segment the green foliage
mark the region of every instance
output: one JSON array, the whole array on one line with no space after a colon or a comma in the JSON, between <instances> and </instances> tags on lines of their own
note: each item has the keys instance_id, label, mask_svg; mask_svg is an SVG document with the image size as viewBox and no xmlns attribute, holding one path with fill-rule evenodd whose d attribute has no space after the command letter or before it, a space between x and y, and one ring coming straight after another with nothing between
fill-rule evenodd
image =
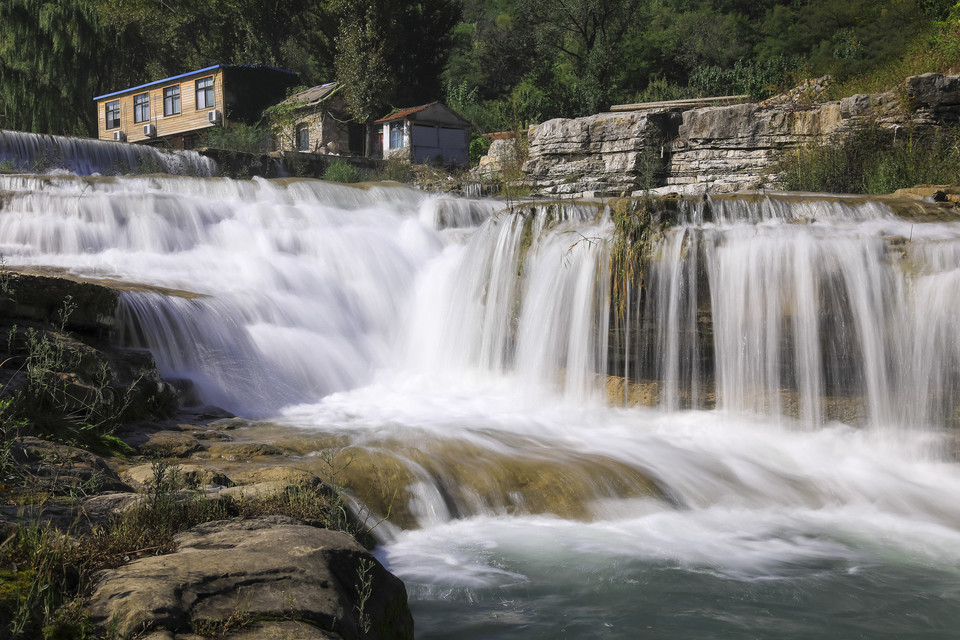
<instances>
[{"instance_id":1,"label":"green foliage","mask_svg":"<svg viewBox=\"0 0 960 640\"><path fill-rule=\"evenodd\" d=\"M361 181L361 172L353 165L342 160L336 160L327 166L323 176L324 180L332 182L347 183L355 183Z\"/></svg>"},{"instance_id":2,"label":"green foliage","mask_svg":"<svg viewBox=\"0 0 960 640\"><path fill-rule=\"evenodd\" d=\"M406 183L410 181L412 174L412 170L409 163L397 155L393 155L386 160L381 169L379 177L380 180L391 181Z\"/></svg>"},{"instance_id":3,"label":"green foliage","mask_svg":"<svg viewBox=\"0 0 960 640\"><path fill-rule=\"evenodd\" d=\"M689 78L689 87L701 97L749 94L753 99L760 100L782 92L790 88L794 85L802 64L798 57L780 54L763 61L755 61L737 60L732 67L708 66L700 66Z\"/></svg>"},{"instance_id":4,"label":"green foliage","mask_svg":"<svg viewBox=\"0 0 960 640\"><path fill-rule=\"evenodd\" d=\"M696 97L695 91L682 87L662 77L656 77L651 79L644 90L637 93L632 100L633 103L639 103L677 100Z\"/></svg>"},{"instance_id":5,"label":"green foliage","mask_svg":"<svg viewBox=\"0 0 960 640\"><path fill-rule=\"evenodd\" d=\"M267 152L269 146L267 133L262 126L239 123L232 123L227 126L214 127L207 130L205 134L205 146L235 152L246 153L256 155L261 155Z\"/></svg>"},{"instance_id":6,"label":"green foliage","mask_svg":"<svg viewBox=\"0 0 960 640\"><path fill-rule=\"evenodd\" d=\"M70 135L95 131L95 115L90 107L90 100L103 85L101 75L94 70L115 58L117 52L102 47L105 35L89 3L79 0L61 0L57 2L44 2L40 0L6 0L0 4L0 115L0 128Z\"/></svg>"},{"instance_id":7,"label":"green foliage","mask_svg":"<svg viewBox=\"0 0 960 640\"><path fill-rule=\"evenodd\" d=\"M920 184L960 184L960 128L944 129L932 134L920 136L907 131L893 132L874 124L859 131L837 144L801 148L785 153L780 164L781 177L789 190L843 193L862 193L881 194Z\"/></svg>"},{"instance_id":8,"label":"green foliage","mask_svg":"<svg viewBox=\"0 0 960 640\"><path fill-rule=\"evenodd\" d=\"M484 136L473 134L471 138L469 149L470 159L471 165L477 165L482 157L486 155L491 145L491 140Z\"/></svg>"},{"instance_id":9,"label":"green foliage","mask_svg":"<svg viewBox=\"0 0 960 640\"><path fill-rule=\"evenodd\" d=\"M304 105L301 101L293 100L294 95L303 91L307 87L298 86L288 89L287 94L287 99L269 107L264 111L263 116L268 124L269 130L275 141L277 150L290 149L296 149L296 122L298 118L297 110Z\"/></svg>"},{"instance_id":10,"label":"green foliage","mask_svg":"<svg viewBox=\"0 0 960 640\"><path fill-rule=\"evenodd\" d=\"M347 110L360 122L375 116L388 104L411 106L436 99L440 92L440 75L447 61L451 43L451 32L460 17L460 3L453 0L332 0L331 4L340 24L334 61L337 80L343 89Z\"/></svg>"}]
</instances>

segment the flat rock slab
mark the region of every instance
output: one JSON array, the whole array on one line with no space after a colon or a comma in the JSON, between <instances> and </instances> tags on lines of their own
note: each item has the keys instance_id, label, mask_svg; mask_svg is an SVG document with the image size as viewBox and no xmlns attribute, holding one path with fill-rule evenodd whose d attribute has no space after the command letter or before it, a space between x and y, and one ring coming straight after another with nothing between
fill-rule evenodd
<instances>
[{"instance_id":1,"label":"flat rock slab","mask_svg":"<svg viewBox=\"0 0 960 640\"><path fill-rule=\"evenodd\" d=\"M142 438L136 439L132 438L127 442L137 448L140 455L157 458L175 457L179 458L186 457L202 448L198 439L189 433L169 430L145 434Z\"/></svg>"},{"instance_id":2,"label":"flat rock slab","mask_svg":"<svg viewBox=\"0 0 960 640\"><path fill-rule=\"evenodd\" d=\"M169 482L170 474L174 474L179 482L189 487L203 487L222 486L226 487L234 485L231 479L218 470L200 465L188 464L179 464L168 467L165 471L165 477ZM144 464L123 471L121 476L134 487L145 490L156 484L156 472L153 464Z\"/></svg>"},{"instance_id":3,"label":"flat rock slab","mask_svg":"<svg viewBox=\"0 0 960 640\"><path fill-rule=\"evenodd\" d=\"M271 622L257 622L229 630L226 636L231 640L340 640L341 636L298 621L275 621ZM192 634L171 634L167 636L159 636L154 639L151 635L142 640L208 640L209 636L203 636Z\"/></svg>"},{"instance_id":4,"label":"flat rock slab","mask_svg":"<svg viewBox=\"0 0 960 640\"><path fill-rule=\"evenodd\" d=\"M240 617L252 623L273 625L296 621L298 625L287 625L287 635L248 635L256 630L248 625L231 631L224 637L337 638L345 640L412 639L413 624L403 583L387 571L352 538L339 532L310 527L286 517L273 516L264 518L211 522L193 528L177 536L178 552L169 555L143 558L101 574L89 607L94 622L100 629L111 629L117 637L128 638L148 630L173 632L176 638L189 638L196 630Z\"/></svg>"},{"instance_id":5,"label":"flat rock slab","mask_svg":"<svg viewBox=\"0 0 960 640\"><path fill-rule=\"evenodd\" d=\"M33 437L26 437L12 441L11 454L16 462L25 466L42 484L57 493L66 493L72 490L85 488L87 493L104 490L111 491L129 491L130 487L123 483L102 458L86 450Z\"/></svg>"},{"instance_id":6,"label":"flat rock slab","mask_svg":"<svg viewBox=\"0 0 960 640\"><path fill-rule=\"evenodd\" d=\"M223 444L217 443L209 446L207 453L211 458L221 458L228 461L248 461L252 459L268 456L282 456L284 452L279 448L273 445L262 443L237 443Z\"/></svg>"},{"instance_id":7,"label":"flat rock slab","mask_svg":"<svg viewBox=\"0 0 960 640\"><path fill-rule=\"evenodd\" d=\"M234 481L239 484L251 484L263 482L281 482L309 487L315 487L322 483L319 477L305 470L287 466L271 466L247 470L233 474Z\"/></svg>"}]
</instances>

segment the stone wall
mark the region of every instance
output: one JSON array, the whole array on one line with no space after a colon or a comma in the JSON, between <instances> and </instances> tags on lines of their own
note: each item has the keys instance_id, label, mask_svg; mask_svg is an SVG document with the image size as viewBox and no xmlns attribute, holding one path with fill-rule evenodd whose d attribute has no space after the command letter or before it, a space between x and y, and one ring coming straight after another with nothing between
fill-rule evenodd
<instances>
[{"instance_id":1,"label":"stone wall","mask_svg":"<svg viewBox=\"0 0 960 640\"><path fill-rule=\"evenodd\" d=\"M684 194L729 192L779 186L775 163L783 152L812 143L830 143L873 120L887 128L922 128L960 120L960 76L928 74L908 78L900 91L871 95L856 95L837 101L806 104L803 93L795 91L764 102L699 108L666 108L600 114L574 119L553 119L529 129L529 157L523 168L530 186L542 194L581 196L679 192ZM823 78L811 87L820 91Z\"/></svg>"}]
</instances>

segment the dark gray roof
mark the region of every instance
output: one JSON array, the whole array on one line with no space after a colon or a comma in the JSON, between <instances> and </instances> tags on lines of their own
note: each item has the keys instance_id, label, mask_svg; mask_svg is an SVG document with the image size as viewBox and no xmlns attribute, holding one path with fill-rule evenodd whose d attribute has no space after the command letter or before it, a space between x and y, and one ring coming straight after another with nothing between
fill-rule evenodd
<instances>
[{"instance_id":1,"label":"dark gray roof","mask_svg":"<svg viewBox=\"0 0 960 640\"><path fill-rule=\"evenodd\" d=\"M313 106L325 100L337 90L339 85L334 82L324 84L312 87L292 95L282 102L285 103L302 103L301 106Z\"/></svg>"}]
</instances>

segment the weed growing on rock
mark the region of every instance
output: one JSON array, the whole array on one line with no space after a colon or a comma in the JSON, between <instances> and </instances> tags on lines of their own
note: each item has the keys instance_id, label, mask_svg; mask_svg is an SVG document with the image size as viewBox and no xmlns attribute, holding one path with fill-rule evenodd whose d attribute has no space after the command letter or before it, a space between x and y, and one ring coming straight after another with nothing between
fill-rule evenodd
<instances>
[{"instance_id":1,"label":"weed growing on rock","mask_svg":"<svg viewBox=\"0 0 960 640\"><path fill-rule=\"evenodd\" d=\"M370 614L366 610L366 605L372 594L372 570L375 564L372 560L364 558L360 560L358 571L358 583L354 586L357 590L357 598L355 606L355 610L357 613L357 621L363 637L369 633L371 626Z\"/></svg>"}]
</instances>

